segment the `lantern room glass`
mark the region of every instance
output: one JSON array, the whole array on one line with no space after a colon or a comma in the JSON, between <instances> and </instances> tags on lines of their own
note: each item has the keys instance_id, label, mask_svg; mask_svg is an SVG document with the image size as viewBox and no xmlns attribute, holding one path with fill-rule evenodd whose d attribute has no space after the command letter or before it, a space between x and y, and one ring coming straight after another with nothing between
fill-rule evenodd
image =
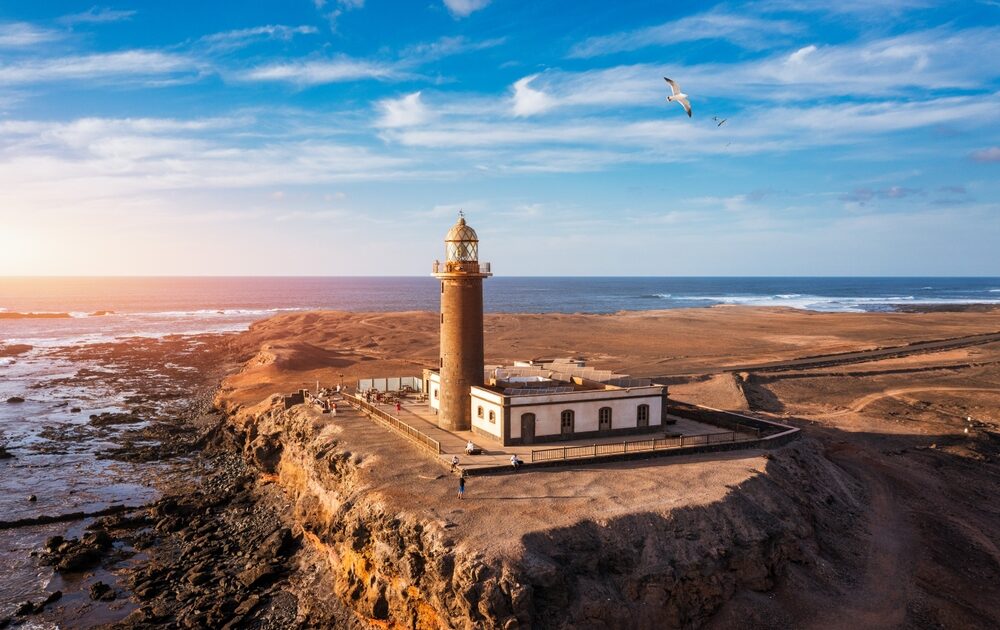
<instances>
[{"instance_id":1,"label":"lantern room glass","mask_svg":"<svg viewBox=\"0 0 1000 630\"><path fill-rule=\"evenodd\" d=\"M446 246L446 260L457 262L476 262L478 259L478 243L475 241L455 241L453 242L448 242Z\"/></svg>"}]
</instances>

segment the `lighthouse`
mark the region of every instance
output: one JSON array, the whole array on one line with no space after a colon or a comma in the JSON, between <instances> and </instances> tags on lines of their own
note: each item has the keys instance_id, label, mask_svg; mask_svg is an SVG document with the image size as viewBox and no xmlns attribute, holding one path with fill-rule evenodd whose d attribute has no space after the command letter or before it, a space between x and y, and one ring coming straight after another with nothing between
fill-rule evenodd
<instances>
[{"instance_id":1,"label":"lighthouse","mask_svg":"<svg viewBox=\"0 0 1000 630\"><path fill-rule=\"evenodd\" d=\"M490 264L478 261L478 237L474 229L467 224L461 212L458 219L445 238L445 258L444 262L434 261L433 274L441 282L440 357L440 394L438 424L443 430L471 430L471 406L470 387L484 385L483 279L491 276Z\"/></svg>"}]
</instances>

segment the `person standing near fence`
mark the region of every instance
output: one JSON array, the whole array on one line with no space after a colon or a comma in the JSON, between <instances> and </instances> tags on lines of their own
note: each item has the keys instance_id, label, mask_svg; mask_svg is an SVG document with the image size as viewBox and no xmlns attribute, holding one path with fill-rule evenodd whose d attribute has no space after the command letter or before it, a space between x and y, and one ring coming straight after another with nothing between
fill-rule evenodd
<instances>
[{"instance_id":1,"label":"person standing near fence","mask_svg":"<svg viewBox=\"0 0 1000 630\"><path fill-rule=\"evenodd\" d=\"M464 471L463 471L459 478L458 487L458 499L464 499L464 495L466 484L466 479Z\"/></svg>"}]
</instances>

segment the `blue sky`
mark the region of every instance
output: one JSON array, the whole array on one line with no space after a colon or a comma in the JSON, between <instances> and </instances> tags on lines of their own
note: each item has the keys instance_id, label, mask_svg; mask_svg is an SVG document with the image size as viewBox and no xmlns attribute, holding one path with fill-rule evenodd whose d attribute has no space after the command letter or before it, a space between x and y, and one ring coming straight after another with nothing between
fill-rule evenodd
<instances>
[{"instance_id":1,"label":"blue sky","mask_svg":"<svg viewBox=\"0 0 1000 630\"><path fill-rule=\"evenodd\" d=\"M750 3L579 2L318 0L228 3L174 1L126 3L16 2L0 5L0 274L224 274L423 275L443 250L441 239L461 207L481 235L481 257L503 275L1000 275L1000 2L766 0ZM665 75L677 80L691 97L694 118L666 101Z\"/></svg>"}]
</instances>

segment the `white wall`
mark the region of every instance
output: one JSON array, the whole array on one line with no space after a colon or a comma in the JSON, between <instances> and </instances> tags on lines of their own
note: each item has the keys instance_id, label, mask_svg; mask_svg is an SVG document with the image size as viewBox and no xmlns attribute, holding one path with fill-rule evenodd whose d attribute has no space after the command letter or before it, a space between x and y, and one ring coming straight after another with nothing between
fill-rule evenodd
<instances>
[{"instance_id":1,"label":"white wall","mask_svg":"<svg viewBox=\"0 0 1000 630\"><path fill-rule=\"evenodd\" d=\"M471 390L471 415L473 427L493 435L498 441L502 441L503 431L503 396L474 386ZM489 421L490 411L494 412L494 422ZM482 406L482 417L479 417L479 410Z\"/></svg>"},{"instance_id":2,"label":"white wall","mask_svg":"<svg viewBox=\"0 0 1000 630\"><path fill-rule=\"evenodd\" d=\"M431 373L429 376L429 383L428 402L430 407L436 412L438 412L440 408L440 376L436 373Z\"/></svg>"},{"instance_id":3,"label":"white wall","mask_svg":"<svg viewBox=\"0 0 1000 630\"><path fill-rule=\"evenodd\" d=\"M511 398L510 438L521 438L521 414L534 413L536 417L535 426L535 437L559 435L561 431L560 420L561 412L568 409L575 411L575 433L599 431L598 415L600 407L610 407L612 411L611 430L635 428L637 424L637 407L641 404L649 404L649 426L659 426L661 422L662 388L656 386L616 390L601 390L537 396L517 396Z\"/></svg>"}]
</instances>

